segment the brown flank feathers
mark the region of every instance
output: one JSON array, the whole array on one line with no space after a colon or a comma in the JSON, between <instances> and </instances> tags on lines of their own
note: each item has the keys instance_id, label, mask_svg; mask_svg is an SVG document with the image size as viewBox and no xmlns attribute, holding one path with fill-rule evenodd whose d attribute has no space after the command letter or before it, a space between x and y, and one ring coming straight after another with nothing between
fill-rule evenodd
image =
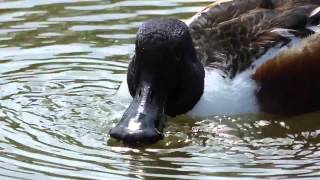
<instances>
[{"instance_id":1,"label":"brown flank feathers","mask_svg":"<svg viewBox=\"0 0 320 180\"><path fill-rule=\"evenodd\" d=\"M260 87L257 91L257 98L262 111L271 113L291 115L318 110L320 109L320 33L317 33L303 40L300 44L281 53L275 58L270 60L257 69L253 77Z\"/></svg>"}]
</instances>

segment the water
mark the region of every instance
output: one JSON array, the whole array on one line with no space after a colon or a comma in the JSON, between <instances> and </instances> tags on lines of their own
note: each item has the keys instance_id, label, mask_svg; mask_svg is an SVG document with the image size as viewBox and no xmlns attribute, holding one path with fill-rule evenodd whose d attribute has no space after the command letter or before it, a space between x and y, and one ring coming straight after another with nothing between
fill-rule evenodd
<instances>
[{"instance_id":1,"label":"water","mask_svg":"<svg viewBox=\"0 0 320 180\"><path fill-rule=\"evenodd\" d=\"M244 179L265 178L274 179L297 178L311 178L320 177L320 121L320 113L314 113L302 116L289 118L274 117L265 115L246 115L234 117L215 117L204 119L192 119L183 116L173 119L168 118L166 122L165 139L153 145L137 148L128 148L109 138L108 132L118 121L125 107L117 99L115 94L125 76L127 65L134 48L133 44L137 26L147 19L158 17L171 17L185 20L209 2L205 0L168 0L128 1L111 0L107 1L97 0L49 0L45 1L31 0L1 0L0 5L0 174L0 179L125 179L198 179Z\"/></svg>"}]
</instances>

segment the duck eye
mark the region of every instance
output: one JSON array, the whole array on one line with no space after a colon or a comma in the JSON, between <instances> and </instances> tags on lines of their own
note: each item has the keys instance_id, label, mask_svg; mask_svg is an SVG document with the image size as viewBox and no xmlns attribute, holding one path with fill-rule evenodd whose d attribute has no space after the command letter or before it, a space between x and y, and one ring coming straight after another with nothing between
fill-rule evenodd
<instances>
[{"instance_id":1,"label":"duck eye","mask_svg":"<svg viewBox=\"0 0 320 180\"><path fill-rule=\"evenodd\" d=\"M175 56L175 60L176 62L180 62L182 58L182 56L180 54L176 54Z\"/></svg>"},{"instance_id":2,"label":"duck eye","mask_svg":"<svg viewBox=\"0 0 320 180\"><path fill-rule=\"evenodd\" d=\"M173 52L174 56L176 62L180 62L182 58L182 56L181 52L179 48L174 48Z\"/></svg>"}]
</instances>

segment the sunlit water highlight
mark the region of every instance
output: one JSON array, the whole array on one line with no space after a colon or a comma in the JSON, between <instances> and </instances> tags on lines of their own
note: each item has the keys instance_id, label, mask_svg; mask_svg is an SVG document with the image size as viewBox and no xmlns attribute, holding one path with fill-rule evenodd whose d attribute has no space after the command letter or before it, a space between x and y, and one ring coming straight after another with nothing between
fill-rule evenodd
<instances>
[{"instance_id":1,"label":"sunlit water highlight","mask_svg":"<svg viewBox=\"0 0 320 180\"><path fill-rule=\"evenodd\" d=\"M125 75L128 62L134 49L134 40L137 26L147 19L159 17L168 17L186 20L210 1L203 0L161 0L136 1L68 0L19 0L13 1L5 0L0 2L0 173L0 179L126 179L208 179L242 179L267 178L274 179L297 178L307 178L314 179L320 176L320 142L319 138L320 128L320 113L315 113L286 119L264 115L220 116L202 119L193 119L183 116L174 119L168 118L166 122L165 139L154 145L137 148L128 148L110 139L108 132L118 121L127 104L121 101L115 95Z\"/></svg>"}]
</instances>

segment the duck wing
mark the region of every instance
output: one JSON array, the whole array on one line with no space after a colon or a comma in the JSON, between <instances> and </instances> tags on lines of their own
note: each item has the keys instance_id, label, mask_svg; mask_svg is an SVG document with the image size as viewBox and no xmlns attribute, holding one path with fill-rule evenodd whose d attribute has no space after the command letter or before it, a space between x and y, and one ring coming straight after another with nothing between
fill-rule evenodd
<instances>
[{"instance_id":1,"label":"duck wing","mask_svg":"<svg viewBox=\"0 0 320 180\"><path fill-rule=\"evenodd\" d=\"M206 67L218 69L231 78L240 72L248 68L254 61L260 57L271 48L279 45L285 45L291 41L291 37L287 36L285 32L289 32L295 36L306 37L315 32L307 28L312 24L317 24L319 21L317 9L320 5L320 1L304 0L240 0L236 1L228 0L224 0L216 2L194 17L189 25L190 31L193 38L194 44L198 54L198 59L200 59Z\"/></svg>"},{"instance_id":2,"label":"duck wing","mask_svg":"<svg viewBox=\"0 0 320 180\"><path fill-rule=\"evenodd\" d=\"M210 28L220 23L237 17L251 10L261 8L273 8L273 4L271 0L236 0L238 1L230 0L216 0L215 2L210 4L190 19L189 23L192 27L191 30L195 29L200 30L206 28Z\"/></svg>"}]
</instances>

